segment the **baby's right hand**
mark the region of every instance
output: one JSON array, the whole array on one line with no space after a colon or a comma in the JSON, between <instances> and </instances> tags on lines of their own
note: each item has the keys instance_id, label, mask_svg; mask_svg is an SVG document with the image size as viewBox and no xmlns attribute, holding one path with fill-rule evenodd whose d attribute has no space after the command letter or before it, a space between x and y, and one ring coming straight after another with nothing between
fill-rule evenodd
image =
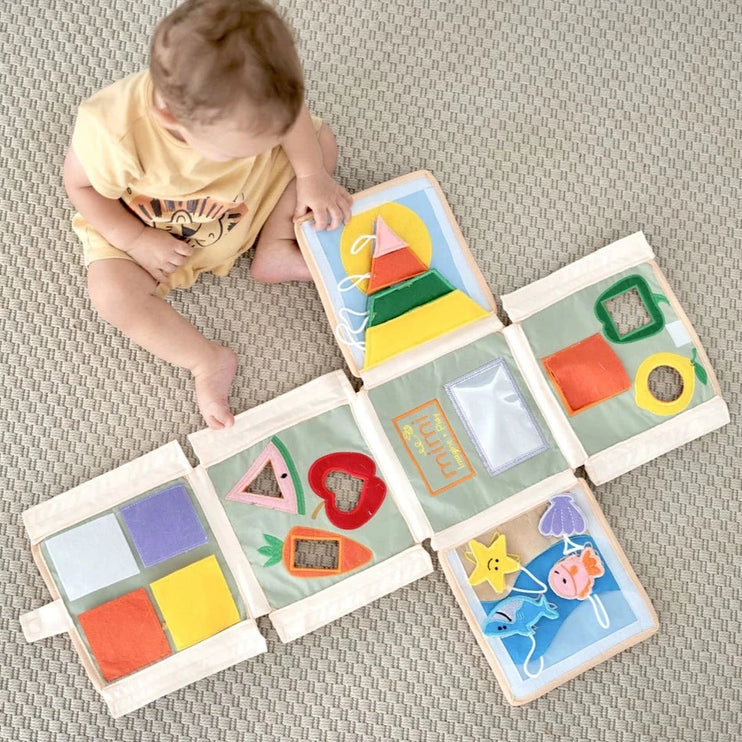
<instances>
[{"instance_id":1,"label":"baby's right hand","mask_svg":"<svg viewBox=\"0 0 742 742\"><path fill-rule=\"evenodd\" d=\"M166 283L170 275L183 265L191 254L194 248L165 231L152 227L145 226L141 233L129 246L127 252L132 258L160 283Z\"/></svg>"}]
</instances>

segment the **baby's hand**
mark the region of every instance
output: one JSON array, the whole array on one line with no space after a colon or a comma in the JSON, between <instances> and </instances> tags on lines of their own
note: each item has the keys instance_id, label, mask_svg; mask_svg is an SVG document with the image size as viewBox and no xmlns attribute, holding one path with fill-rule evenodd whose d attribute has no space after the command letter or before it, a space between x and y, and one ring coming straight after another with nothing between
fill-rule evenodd
<instances>
[{"instance_id":1,"label":"baby's hand","mask_svg":"<svg viewBox=\"0 0 742 742\"><path fill-rule=\"evenodd\" d=\"M145 226L139 235L129 246L127 251L130 256L160 283L165 283L171 274L184 264L193 251L193 247L187 243L160 229Z\"/></svg>"},{"instance_id":2,"label":"baby's hand","mask_svg":"<svg viewBox=\"0 0 742 742\"><path fill-rule=\"evenodd\" d=\"M311 175L297 177L296 183L297 199L295 218L303 216L307 211L311 211L314 217L315 226L316 230L334 229L350 220L352 200L350 194L335 181L333 177L326 172L322 171Z\"/></svg>"}]
</instances>

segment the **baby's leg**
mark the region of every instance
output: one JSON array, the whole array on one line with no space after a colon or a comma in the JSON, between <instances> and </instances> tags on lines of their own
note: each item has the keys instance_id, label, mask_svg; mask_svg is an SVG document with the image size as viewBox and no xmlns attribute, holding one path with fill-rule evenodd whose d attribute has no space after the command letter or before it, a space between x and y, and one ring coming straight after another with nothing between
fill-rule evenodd
<instances>
[{"instance_id":1,"label":"baby's leg","mask_svg":"<svg viewBox=\"0 0 742 742\"><path fill-rule=\"evenodd\" d=\"M311 275L302 256L295 239L293 218L296 205L296 189L295 180L291 181L263 226L255 248L251 269L251 274L258 282L275 283L294 280L301 281L311 280ZM324 123L317 134L322 153L325 168L330 174L334 171L337 160L337 150L334 134Z\"/></svg>"},{"instance_id":2,"label":"baby's leg","mask_svg":"<svg viewBox=\"0 0 742 742\"><path fill-rule=\"evenodd\" d=\"M92 303L102 317L139 345L165 361L190 370L194 377L199 409L210 428L221 428L231 425L235 421L228 405L228 392L237 367L237 358L231 350L208 340L192 325L163 299L154 294L158 284L146 271L137 264L128 260L112 258L92 262L88 268L88 288Z\"/></svg>"}]
</instances>

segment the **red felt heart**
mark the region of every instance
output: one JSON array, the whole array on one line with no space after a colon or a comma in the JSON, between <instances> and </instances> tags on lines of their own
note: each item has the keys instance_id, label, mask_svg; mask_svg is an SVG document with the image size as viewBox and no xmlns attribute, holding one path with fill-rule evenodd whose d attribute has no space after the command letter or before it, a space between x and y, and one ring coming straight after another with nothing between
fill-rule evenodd
<instances>
[{"instance_id":1,"label":"red felt heart","mask_svg":"<svg viewBox=\"0 0 742 742\"><path fill-rule=\"evenodd\" d=\"M379 509L386 495L386 483L375 474L376 468L374 461L367 455L356 452L335 452L319 458L311 465L308 475L309 484L314 492L325 501L325 509L328 520L338 528L349 530L359 528L370 520ZM327 476L334 471L339 471L363 480L363 484L356 507L349 511L340 510L335 503L336 494L326 485Z\"/></svg>"}]
</instances>

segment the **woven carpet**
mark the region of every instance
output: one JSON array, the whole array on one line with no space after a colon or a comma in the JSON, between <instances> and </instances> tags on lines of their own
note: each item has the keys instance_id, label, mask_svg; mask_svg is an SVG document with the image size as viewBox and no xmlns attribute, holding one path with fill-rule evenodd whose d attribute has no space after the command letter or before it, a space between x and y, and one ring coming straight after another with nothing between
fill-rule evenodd
<instances>
[{"instance_id":1,"label":"woven carpet","mask_svg":"<svg viewBox=\"0 0 742 742\"><path fill-rule=\"evenodd\" d=\"M298 33L312 109L333 127L339 140L339 180L355 191L422 167L435 173L495 295L512 291L624 235L642 228L707 349L731 409L733 424L597 489L598 500L660 615L660 633L525 707L508 707L440 571L292 644L282 645L266 619L259 620L269 652L182 690L115 722L89 684L66 635L25 645L17 617L50 599L32 562L20 515L24 509L170 441L201 427L187 373L153 359L99 319L88 302L80 248L69 226L72 211L60 183L62 163L78 103L104 85L145 65L149 33L174 2L131 3L127 0L33 0L3 5L0 113L3 241L0 266L2 346L0 551L2 671L0 679L0 737L4 740L606 740L740 740L740 568L742 545L740 517L740 163L742 159L742 5L728 0L409 0L285 1L282 7ZM225 280L208 277L172 302L208 336L233 347L242 362L231 399L238 412L343 365L312 285L255 285L245 258Z\"/></svg>"}]
</instances>

